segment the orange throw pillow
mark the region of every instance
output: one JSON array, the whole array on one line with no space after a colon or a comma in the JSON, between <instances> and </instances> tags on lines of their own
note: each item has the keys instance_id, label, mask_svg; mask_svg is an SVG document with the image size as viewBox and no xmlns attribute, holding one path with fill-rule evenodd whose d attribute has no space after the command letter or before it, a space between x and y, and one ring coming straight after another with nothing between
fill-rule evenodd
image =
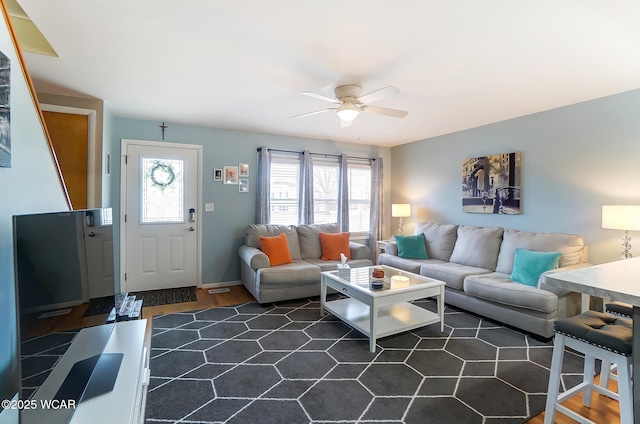
<instances>
[{"instance_id":1,"label":"orange throw pillow","mask_svg":"<svg viewBox=\"0 0 640 424\"><path fill-rule=\"evenodd\" d=\"M271 237L259 237L261 245L262 251L268 256L271 266L293 263L290 252L287 238L285 233L282 233L277 236Z\"/></svg>"},{"instance_id":2,"label":"orange throw pillow","mask_svg":"<svg viewBox=\"0 0 640 424\"><path fill-rule=\"evenodd\" d=\"M350 260L350 255L349 242L350 232L338 233L326 233L320 232L319 234L322 252L322 260L328 261L329 260L340 260L340 254L343 253Z\"/></svg>"}]
</instances>

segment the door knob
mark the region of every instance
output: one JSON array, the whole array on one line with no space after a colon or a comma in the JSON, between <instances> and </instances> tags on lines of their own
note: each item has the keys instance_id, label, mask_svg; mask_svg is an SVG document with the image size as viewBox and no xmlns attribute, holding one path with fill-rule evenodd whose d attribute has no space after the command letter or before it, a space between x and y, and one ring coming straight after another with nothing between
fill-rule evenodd
<instances>
[{"instance_id":1,"label":"door knob","mask_svg":"<svg viewBox=\"0 0 640 424\"><path fill-rule=\"evenodd\" d=\"M189 229L188 230L192 232L196 230L195 229L194 227L189 227Z\"/></svg>"}]
</instances>

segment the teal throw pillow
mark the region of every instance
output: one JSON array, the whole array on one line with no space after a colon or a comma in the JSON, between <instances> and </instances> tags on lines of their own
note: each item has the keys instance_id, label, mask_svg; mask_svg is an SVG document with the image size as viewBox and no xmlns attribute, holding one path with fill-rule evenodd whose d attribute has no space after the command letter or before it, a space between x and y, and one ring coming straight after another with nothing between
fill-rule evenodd
<instances>
[{"instance_id":1,"label":"teal throw pillow","mask_svg":"<svg viewBox=\"0 0 640 424\"><path fill-rule=\"evenodd\" d=\"M408 236L395 235L395 240L397 245L398 255L399 257L409 259L429 259L426 252L424 234L421 233L416 235Z\"/></svg>"},{"instance_id":2,"label":"teal throw pillow","mask_svg":"<svg viewBox=\"0 0 640 424\"><path fill-rule=\"evenodd\" d=\"M515 252L513 269L510 278L519 283L535 287L537 287L539 277L542 273L556 268L558 261L562 254L561 252L540 252L528 250L520 248L516 248Z\"/></svg>"}]
</instances>

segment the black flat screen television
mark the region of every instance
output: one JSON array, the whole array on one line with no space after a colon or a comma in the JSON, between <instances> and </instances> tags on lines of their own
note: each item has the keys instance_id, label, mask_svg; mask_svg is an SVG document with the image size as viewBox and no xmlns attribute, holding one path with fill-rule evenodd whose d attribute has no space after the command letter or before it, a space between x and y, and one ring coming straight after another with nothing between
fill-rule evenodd
<instances>
[{"instance_id":1,"label":"black flat screen television","mask_svg":"<svg viewBox=\"0 0 640 424\"><path fill-rule=\"evenodd\" d=\"M112 214L110 208L104 208L21 215L13 216L16 300L20 340L21 399L29 399L43 382L57 360L56 355L60 355L69 345L77 332L84 327L106 324L106 315L87 317L83 316L88 308L90 299L113 299L115 291ZM105 332L107 337L97 342L106 345L110 332Z\"/></svg>"}]
</instances>

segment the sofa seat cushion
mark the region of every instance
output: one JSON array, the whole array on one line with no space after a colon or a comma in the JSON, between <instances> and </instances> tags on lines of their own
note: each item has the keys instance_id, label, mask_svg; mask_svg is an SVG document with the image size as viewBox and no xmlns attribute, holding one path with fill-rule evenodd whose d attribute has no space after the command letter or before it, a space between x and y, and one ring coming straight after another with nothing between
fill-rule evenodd
<instances>
[{"instance_id":1,"label":"sofa seat cushion","mask_svg":"<svg viewBox=\"0 0 640 424\"><path fill-rule=\"evenodd\" d=\"M304 261L319 267L323 271L335 271L340 261L327 261L320 259L308 259ZM347 261L350 268L355 268L371 266L373 265L371 260L367 259L352 259Z\"/></svg>"},{"instance_id":2,"label":"sofa seat cushion","mask_svg":"<svg viewBox=\"0 0 640 424\"><path fill-rule=\"evenodd\" d=\"M542 252L561 252L562 254L558 263L559 268L577 264L586 261L586 252L584 240L581 236L572 234L554 233L543 233L527 232L510 229L504 230L503 240L495 270L502 273L509 274L513 273L513 266L515 253L515 249L518 248Z\"/></svg>"},{"instance_id":3,"label":"sofa seat cushion","mask_svg":"<svg viewBox=\"0 0 640 424\"><path fill-rule=\"evenodd\" d=\"M433 259L409 259L401 258L395 255L387 253L383 253L379 255L378 262L379 265L384 265L400 269L405 271L420 274L420 268L423 264L428 263L436 262L440 263L444 261Z\"/></svg>"},{"instance_id":4,"label":"sofa seat cushion","mask_svg":"<svg viewBox=\"0 0 640 424\"><path fill-rule=\"evenodd\" d=\"M267 268L262 268L257 271L257 279L261 285L277 285L284 286L302 283L319 282L320 278L320 268L303 260L295 260L289 264L285 264Z\"/></svg>"},{"instance_id":5,"label":"sofa seat cushion","mask_svg":"<svg viewBox=\"0 0 640 424\"><path fill-rule=\"evenodd\" d=\"M496 268L497 260L501 245L504 229L500 227L481 227L466 225L460 225L457 231L457 239L449 261L456 263L487 269L494 271Z\"/></svg>"},{"instance_id":6,"label":"sofa seat cushion","mask_svg":"<svg viewBox=\"0 0 640 424\"><path fill-rule=\"evenodd\" d=\"M533 310L545 313L555 313L558 309L558 297L554 293L515 282L506 274L496 272L483 275L470 276L465 279L463 287L465 293L484 299L511 306Z\"/></svg>"},{"instance_id":7,"label":"sofa seat cushion","mask_svg":"<svg viewBox=\"0 0 640 424\"><path fill-rule=\"evenodd\" d=\"M482 268L450 262L438 261L433 260L422 265L418 274L428 277L443 281L445 282L447 286L458 290L463 290L463 283L466 277L471 275L486 274L491 272L490 270Z\"/></svg>"},{"instance_id":8,"label":"sofa seat cushion","mask_svg":"<svg viewBox=\"0 0 640 424\"><path fill-rule=\"evenodd\" d=\"M247 229L245 236L245 244L248 246L261 249L260 237L273 237L283 233L286 235L290 253L292 260L298 260L302 259L299 243L298 233L295 226L276 225L268 224L252 224Z\"/></svg>"}]
</instances>

